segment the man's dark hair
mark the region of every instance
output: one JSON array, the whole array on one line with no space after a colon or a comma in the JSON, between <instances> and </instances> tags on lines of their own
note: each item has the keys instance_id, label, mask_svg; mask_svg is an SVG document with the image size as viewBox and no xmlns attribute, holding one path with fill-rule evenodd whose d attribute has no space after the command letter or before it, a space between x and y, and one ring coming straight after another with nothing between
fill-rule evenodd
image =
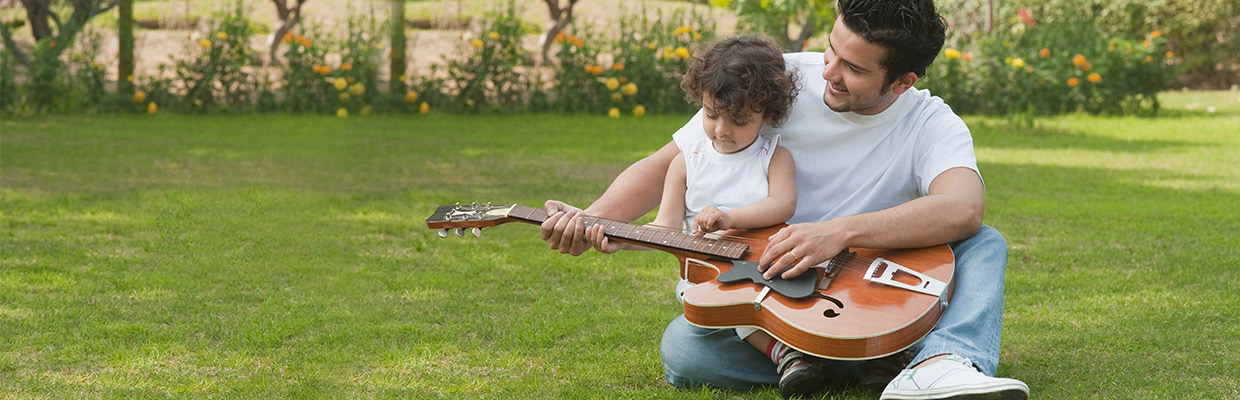
<instances>
[{"instance_id":1,"label":"man's dark hair","mask_svg":"<svg viewBox=\"0 0 1240 400\"><path fill-rule=\"evenodd\" d=\"M761 112L771 126L781 125L786 119L797 92L797 76L793 72L786 70L784 58L780 50L770 39L761 36L747 35L727 38L712 44L707 52L692 61L681 82L687 101L700 105L705 94L709 94L713 101L714 111L729 118L735 123L745 123L741 120L746 111Z\"/></svg>"},{"instance_id":2,"label":"man's dark hair","mask_svg":"<svg viewBox=\"0 0 1240 400\"><path fill-rule=\"evenodd\" d=\"M881 63L886 70L887 86L910 71L919 77L923 77L927 68L939 53L945 41L946 22L937 12L932 0L838 0L838 7L840 15L846 27L869 42L883 46L887 50Z\"/></svg>"}]
</instances>

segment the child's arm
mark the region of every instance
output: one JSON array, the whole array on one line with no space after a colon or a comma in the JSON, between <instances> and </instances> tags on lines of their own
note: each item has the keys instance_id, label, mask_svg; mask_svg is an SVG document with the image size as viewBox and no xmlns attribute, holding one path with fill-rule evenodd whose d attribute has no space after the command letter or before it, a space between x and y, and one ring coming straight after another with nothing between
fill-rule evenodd
<instances>
[{"instance_id":1,"label":"child's arm","mask_svg":"<svg viewBox=\"0 0 1240 400\"><path fill-rule=\"evenodd\" d=\"M661 202L655 219L650 225L662 228L679 229L683 221L685 211L685 194L687 189L686 178L686 166L684 161L683 154L677 154L670 164L664 183ZM601 225L595 225L586 229L586 238L600 253L610 254L622 250L649 250L649 248L626 243L613 243L605 236Z\"/></svg>"},{"instance_id":2,"label":"child's arm","mask_svg":"<svg viewBox=\"0 0 1240 400\"><path fill-rule=\"evenodd\" d=\"M782 147L776 147L768 169L768 197L750 205L723 212L714 207L706 207L696 216L693 229L695 233L701 233L727 229L749 229L766 227L786 222L794 215L797 201L797 191L795 179L795 166L791 154Z\"/></svg>"}]
</instances>

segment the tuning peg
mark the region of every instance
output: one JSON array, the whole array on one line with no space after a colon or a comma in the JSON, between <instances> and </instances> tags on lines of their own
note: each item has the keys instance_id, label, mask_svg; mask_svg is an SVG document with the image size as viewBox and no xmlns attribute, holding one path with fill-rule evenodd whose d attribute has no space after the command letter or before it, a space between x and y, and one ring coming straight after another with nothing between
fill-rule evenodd
<instances>
[{"instance_id":1,"label":"tuning peg","mask_svg":"<svg viewBox=\"0 0 1240 400\"><path fill-rule=\"evenodd\" d=\"M470 232L474 237L479 238L481 237L482 233L481 229L477 227L473 227Z\"/></svg>"},{"instance_id":2,"label":"tuning peg","mask_svg":"<svg viewBox=\"0 0 1240 400\"><path fill-rule=\"evenodd\" d=\"M465 228L458 228L455 230L455 234L459 237L462 237L462 239L465 235Z\"/></svg>"},{"instance_id":3,"label":"tuning peg","mask_svg":"<svg viewBox=\"0 0 1240 400\"><path fill-rule=\"evenodd\" d=\"M449 235L449 229L446 228L439 231L438 234L441 238L447 238Z\"/></svg>"}]
</instances>

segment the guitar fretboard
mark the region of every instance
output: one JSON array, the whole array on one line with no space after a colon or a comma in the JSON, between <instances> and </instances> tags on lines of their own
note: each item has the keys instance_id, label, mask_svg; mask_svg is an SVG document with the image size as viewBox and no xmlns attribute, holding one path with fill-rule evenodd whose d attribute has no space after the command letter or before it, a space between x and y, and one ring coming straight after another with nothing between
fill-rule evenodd
<instances>
[{"instance_id":1,"label":"guitar fretboard","mask_svg":"<svg viewBox=\"0 0 1240 400\"><path fill-rule=\"evenodd\" d=\"M592 217L585 217L587 227L597 224L603 224L604 233L608 236L627 240L640 244L693 252L730 259L742 259L748 251L748 244L727 240L710 238L681 232L674 230L633 225L627 223ZM548 216L545 209L516 205L508 216L540 224L546 220Z\"/></svg>"}]
</instances>

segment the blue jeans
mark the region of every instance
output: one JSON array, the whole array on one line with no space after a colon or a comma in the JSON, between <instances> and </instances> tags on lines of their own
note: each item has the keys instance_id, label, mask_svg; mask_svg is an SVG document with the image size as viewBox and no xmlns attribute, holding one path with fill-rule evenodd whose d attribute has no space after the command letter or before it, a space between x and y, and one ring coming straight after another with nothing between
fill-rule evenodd
<instances>
[{"instance_id":1,"label":"blue jeans","mask_svg":"<svg viewBox=\"0 0 1240 400\"><path fill-rule=\"evenodd\" d=\"M916 354L910 366L937 355L954 354L970 358L984 374L994 376L998 364L1003 304L1004 278L1007 259L1007 245L1002 235L984 224L977 234L965 240L950 244L955 256L955 292L948 308L932 331L921 341L912 347ZM661 355L667 381L679 388L703 386L743 390L765 385L777 385L780 378L773 363L766 355L739 338L732 329L706 329L691 325L681 315L670 323L664 333L661 344ZM828 368L834 372L834 378L842 382L861 380L860 362L826 360Z\"/></svg>"}]
</instances>

